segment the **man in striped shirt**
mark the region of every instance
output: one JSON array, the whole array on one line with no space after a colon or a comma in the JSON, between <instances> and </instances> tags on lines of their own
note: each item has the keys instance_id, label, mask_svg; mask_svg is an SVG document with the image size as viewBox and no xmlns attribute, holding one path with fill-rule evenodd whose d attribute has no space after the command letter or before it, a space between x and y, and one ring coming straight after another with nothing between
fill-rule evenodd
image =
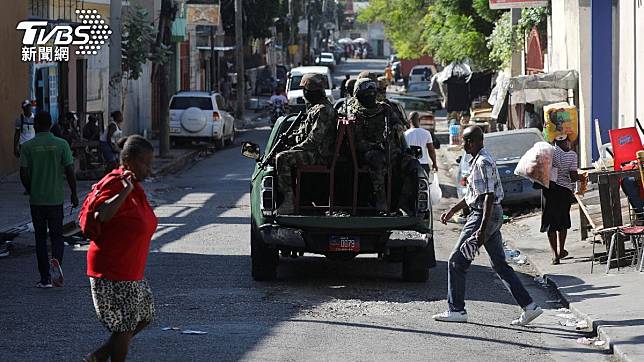
<instances>
[{"instance_id":1,"label":"man in striped shirt","mask_svg":"<svg viewBox=\"0 0 644 362\"><path fill-rule=\"evenodd\" d=\"M484 246L489 256L493 268L511 292L517 302L524 310L520 317L512 321L512 325L525 326L540 315L542 311L540 307L534 303L531 297L518 278L514 271L508 264L505 257L500 229L503 222L503 211L501 205L503 197L503 191L495 160L483 146L483 130L477 126L467 127L463 134L464 150L472 156L470 176L468 177L465 197L447 212L441 215L441 220L445 225L453 215L468 206L471 211L458 241L448 261L448 311L432 316L434 320L448 322L467 322L467 313L465 309L465 275L472 261L463 254L460 249L462 244L475 236L478 246Z\"/></svg>"}]
</instances>

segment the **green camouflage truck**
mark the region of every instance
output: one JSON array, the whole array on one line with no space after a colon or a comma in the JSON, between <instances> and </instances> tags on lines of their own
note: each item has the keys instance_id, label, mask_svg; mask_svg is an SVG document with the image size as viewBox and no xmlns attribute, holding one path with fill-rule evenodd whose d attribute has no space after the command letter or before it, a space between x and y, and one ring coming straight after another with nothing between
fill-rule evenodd
<instances>
[{"instance_id":1,"label":"green camouflage truck","mask_svg":"<svg viewBox=\"0 0 644 362\"><path fill-rule=\"evenodd\" d=\"M290 146L285 142L299 116L289 115L279 119L273 128L263 155L259 145L249 142L242 142L242 155L257 160L250 182L251 202L251 228L250 235L252 266L252 277L258 281L267 281L276 278L280 255L284 257L297 257L307 253L321 254L329 258L350 260L359 254L375 254L384 261L402 263L402 278L407 281L423 282L428 279L429 269L435 266L432 213L432 207L429 195L430 181L424 170L418 166L416 193L416 209L414 213L393 212L384 216L376 211L372 204L371 182L365 169L358 166L351 129L353 125L346 121L339 121L335 158L330 165L312 165L293 170L295 191L295 214L279 215L276 210L281 201L280 185L276 184L275 155ZM396 199L392 193L392 185L396 183L395 176L388 181L388 199ZM419 148L412 151L417 153Z\"/></svg>"}]
</instances>

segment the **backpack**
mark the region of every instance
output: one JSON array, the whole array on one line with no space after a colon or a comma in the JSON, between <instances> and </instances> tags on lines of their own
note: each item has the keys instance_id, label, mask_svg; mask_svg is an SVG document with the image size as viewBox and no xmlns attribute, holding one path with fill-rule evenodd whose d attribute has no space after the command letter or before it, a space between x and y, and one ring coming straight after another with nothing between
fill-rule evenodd
<instances>
[{"instance_id":1,"label":"backpack","mask_svg":"<svg viewBox=\"0 0 644 362\"><path fill-rule=\"evenodd\" d=\"M114 170L100 181L92 186L92 188L86 197L80 209L78 217L79 225L83 235L87 238L94 241L99 239L102 233L102 226L100 222L95 219L96 203L104 188L114 183L122 180L122 175L115 170Z\"/></svg>"}]
</instances>

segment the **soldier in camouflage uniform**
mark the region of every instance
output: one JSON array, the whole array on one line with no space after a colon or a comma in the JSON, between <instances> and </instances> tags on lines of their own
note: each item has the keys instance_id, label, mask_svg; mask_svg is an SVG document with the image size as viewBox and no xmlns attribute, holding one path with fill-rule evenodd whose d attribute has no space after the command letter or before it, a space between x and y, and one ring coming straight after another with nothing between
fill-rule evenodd
<instances>
[{"instance_id":1,"label":"soldier in camouflage uniform","mask_svg":"<svg viewBox=\"0 0 644 362\"><path fill-rule=\"evenodd\" d=\"M386 96L386 92L389 82L385 76L377 77L377 95L376 97L378 101L383 102L390 106L392 110L396 115L395 120L401 122L394 125L397 127L403 127L403 132L408 129L408 125L405 121L405 117L403 112L398 104L389 100Z\"/></svg>"},{"instance_id":2,"label":"soldier in camouflage uniform","mask_svg":"<svg viewBox=\"0 0 644 362\"><path fill-rule=\"evenodd\" d=\"M296 145L288 150L280 152L276 157L276 164L278 184L283 196L283 200L277 211L280 214L292 214L294 210L292 179L292 168L306 165L325 164L329 163L334 153L337 125L336 114L332 106L326 97L324 89L324 78L318 74L305 74L302 79L300 84L303 88L305 98L309 105L306 118L293 135Z\"/></svg>"},{"instance_id":3,"label":"soldier in camouflage uniform","mask_svg":"<svg viewBox=\"0 0 644 362\"><path fill-rule=\"evenodd\" d=\"M334 108L336 112L339 116L341 115L345 115L345 112L344 108L347 103L353 96L356 79L351 79L347 82L346 87L346 97L339 100L334 104Z\"/></svg>"},{"instance_id":4,"label":"soldier in camouflage uniform","mask_svg":"<svg viewBox=\"0 0 644 362\"><path fill-rule=\"evenodd\" d=\"M377 91L377 84L369 78L361 78L356 83L354 91L354 102L349 103L348 118L356 120L356 130L355 134L357 151L360 164L367 166L372 183L376 210L387 213L386 193L387 151L390 155L392 175L400 175L403 182L398 182L402 187L391 188L397 196L401 190L398 200L398 208L402 208L409 213L415 211L415 203L411 200L415 196L415 192L418 161L403 152L403 146L405 148L403 123L388 104L376 101Z\"/></svg>"}]
</instances>

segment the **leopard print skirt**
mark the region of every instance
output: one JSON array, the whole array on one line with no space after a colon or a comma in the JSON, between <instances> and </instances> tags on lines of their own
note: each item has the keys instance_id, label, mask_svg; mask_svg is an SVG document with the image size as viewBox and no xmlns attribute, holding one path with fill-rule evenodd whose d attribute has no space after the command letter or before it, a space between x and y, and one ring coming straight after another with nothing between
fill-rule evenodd
<instances>
[{"instance_id":1,"label":"leopard print skirt","mask_svg":"<svg viewBox=\"0 0 644 362\"><path fill-rule=\"evenodd\" d=\"M110 332L125 332L134 331L136 327L140 322L145 321L150 322L154 318L155 310L151 288L146 280L134 281L115 281L99 278L90 278L91 290L94 305L98 319L103 323Z\"/></svg>"}]
</instances>

